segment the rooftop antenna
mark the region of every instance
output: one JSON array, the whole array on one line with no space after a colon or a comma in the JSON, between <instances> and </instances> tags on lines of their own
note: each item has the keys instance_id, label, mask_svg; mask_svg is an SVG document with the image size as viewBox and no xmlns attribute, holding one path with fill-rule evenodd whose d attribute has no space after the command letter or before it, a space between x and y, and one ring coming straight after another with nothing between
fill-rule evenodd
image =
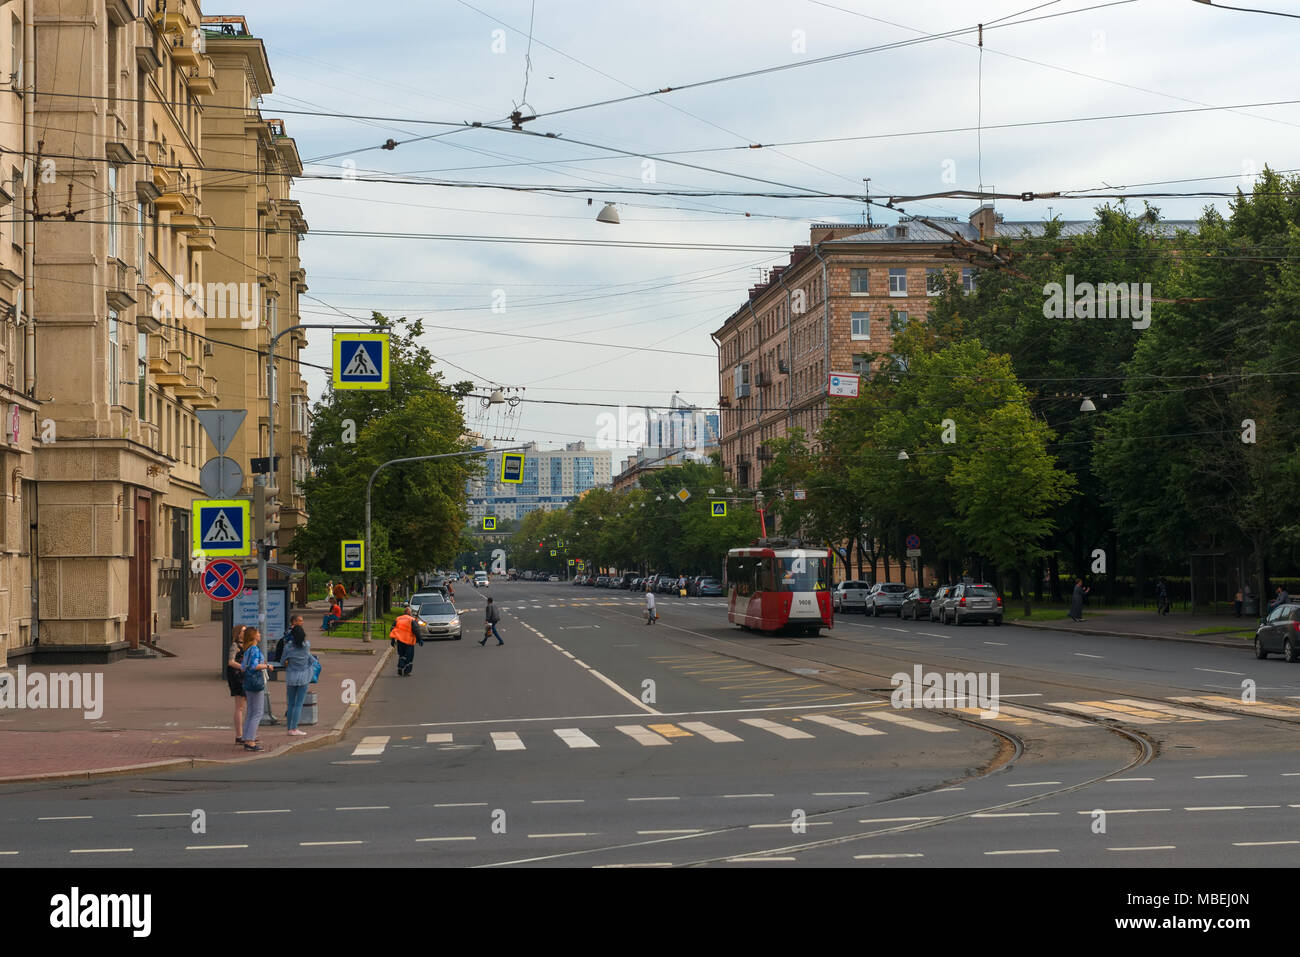
<instances>
[{"instance_id":1,"label":"rooftop antenna","mask_svg":"<svg viewBox=\"0 0 1300 957\"><path fill-rule=\"evenodd\" d=\"M869 228L874 226L872 218L870 198L870 178L864 178L863 182L866 186L866 201L864 213L865 223Z\"/></svg>"}]
</instances>

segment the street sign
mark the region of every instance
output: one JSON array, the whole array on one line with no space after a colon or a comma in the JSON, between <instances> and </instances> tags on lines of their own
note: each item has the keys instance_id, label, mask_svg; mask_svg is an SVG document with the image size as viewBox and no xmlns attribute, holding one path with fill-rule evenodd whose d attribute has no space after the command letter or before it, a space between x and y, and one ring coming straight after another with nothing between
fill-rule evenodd
<instances>
[{"instance_id":1,"label":"street sign","mask_svg":"<svg viewBox=\"0 0 1300 957\"><path fill-rule=\"evenodd\" d=\"M218 455L224 455L248 414L245 409L205 409L194 412L209 437Z\"/></svg>"},{"instance_id":2,"label":"street sign","mask_svg":"<svg viewBox=\"0 0 1300 957\"><path fill-rule=\"evenodd\" d=\"M557 553L555 549L551 549L550 552L550 556L552 557L556 557ZM572 562L569 563L572 564Z\"/></svg>"},{"instance_id":3,"label":"street sign","mask_svg":"<svg viewBox=\"0 0 1300 957\"><path fill-rule=\"evenodd\" d=\"M911 558L917 558L921 557L921 548L908 548L906 551L906 557Z\"/></svg>"},{"instance_id":4,"label":"street sign","mask_svg":"<svg viewBox=\"0 0 1300 957\"><path fill-rule=\"evenodd\" d=\"M691 493L684 487L676 493L676 497L683 503L687 501L691 497Z\"/></svg>"},{"instance_id":5,"label":"street sign","mask_svg":"<svg viewBox=\"0 0 1300 957\"><path fill-rule=\"evenodd\" d=\"M342 540L341 545L341 570L347 572L359 572L365 570L364 559L364 540Z\"/></svg>"},{"instance_id":6,"label":"street sign","mask_svg":"<svg viewBox=\"0 0 1300 957\"><path fill-rule=\"evenodd\" d=\"M213 600L219 602L231 601L239 595L244 586L244 577L242 569L238 563L227 559L218 559L208 563L205 569L202 585L204 592Z\"/></svg>"},{"instance_id":7,"label":"street sign","mask_svg":"<svg viewBox=\"0 0 1300 957\"><path fill-rule=\"evenodd\" d=\"M504 483L521 484L523 480L524 453L502 453L501 468L501 481Z\"/></svg>"},{"instance_id":8,"label":"street sign","mask_svg":"<svg viewBox=\"0 0 1300 957\"><path fill-rule=\"evenodd\" d=\"M230 498L238 494L243 484L244 475L242 469L236 460L223 456L218 456L207 461L202 467L200 473L200 484L204 491L214 499Z\"/></svg>"},{"instance_id":9,"label":"street sign","mask_svg":"<svg viewBox=\"0 0 1300 957\"><path fill-rule=\"evenodd\" d=\"M860 376L853 374L830 373L828 381L828 395L834 397L859 397Z\"/></svg>"},{"instance_id":10,"label":"street sign","mask_svg":"<svg viewBox=\"0 0 1300 957\"><path fill-rule=\"evenodd\" d=\"M335 333L333 340L333 387L339 390L387 390L389 386L390 365L389 360L389 336L385 333Z\"/></svg>"},{"instance_id":11,"label":"street sign","mask_svg":"<svg viewBox=\"0 0 1300 957\"><path fill-rule=\"evenodd\" d=\"M906 547L909 549L919 549L921 544L918 536L914 534L909 534L906 539Z\"/></svg>"},{"instance_id":12,"label":"street sign","mask_svg":"<svg viewBox=\"0 0 1300 957\"><path fill-rule=\"evenodd\" d=\"M711 504L711 517L726 517L727 513L727 503L724 501L713 501Z\"/></svg>"},{"instance_id":13,"label":"street sign","mask_svg":"<svg viewBox=\"0 0 1300 957\"><path fill-rule=\"evenodd\" d=\"M496 531L496 517L483 517L483 531Z\"/></svg>"},{"instance_id":14,"label":"street sign","mask_svg":"<svg viewBox=\"0 0 1300 957\"><path fill-rule=\"evenodd\" d=\"M250 501L246 500L195 500L192 504L192 551L202 552L208 557L238 557L251 555Z\"/></svg>"},{"instance_id":15,"label":"street sign","mask_svg":"<svg viewBox=\"0 0 1300 957\"><path fill-rule=\"evenodd\" d=\"M574 559L568 559L568 560L567 564L572 567L575 563Z\"/></svg>"},{"instance_id":16,"label":"street sign","mask_svg":"<svg viewBox=\"0 0 1300 957\"><path fill-rule=\"evenodd\" d=\"M806 490L800 489L796 489L793 496L795 501L803 501L807 499Z\"/></svg>"}]
</instances>

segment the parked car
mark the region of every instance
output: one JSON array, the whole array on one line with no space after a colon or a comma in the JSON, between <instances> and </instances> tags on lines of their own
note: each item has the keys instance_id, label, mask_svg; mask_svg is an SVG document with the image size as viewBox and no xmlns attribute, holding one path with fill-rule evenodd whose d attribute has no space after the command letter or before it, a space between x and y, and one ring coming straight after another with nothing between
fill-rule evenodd
<instances>
[{"instance_id":1,"label":"parked car","mask_svg":"<svg viewBox=\"0 0 1300 957\"><path fill-rule=\"evenodd\" d=\"M898 583L878 583L873 585L865 600L864 613L869 615L876 616L888 612L898 615L901 611L902 604L908 590L905 584Z\"/></svg>"},{"instance_id":2,"label":"parked car","mask_svg":"<svg viewBox=\"0 0 1300 957\"><path fill-rule=\"evenodd\" d=\"M608 576L602 576L597 577L595 581L595 587L602 588L608 587L610 580Z\"/></svg>"},{"instance_id":3,"label":"parked car","mask_svg":"<svg viewBox=\"0 0 1300 957\"><path fill-rule=\"evenodd\" d=\"M930 614L930 608L937 589L927 588L913 588L905 597L899 613L901 619L919 620L923 617L928 619Z\"/></svg>"},{"instance_id":4,"label":"parked car","mask_svg":"<svg viewBox=\"0 0 1300 957\"><path fill-rule=\"evenodd\" d=\"M580 575L575 575L571 582L572 585L580 585L584 584L585 576L578 574Z\"/></svg>"},{"instance_id":5,"label":"parked car","mask_svg":"<svg viewBox=\"0 0 1300 957\"><path fill-rule=\"evenodd\" d=\"M443 638L458 640L462 637L461 623L456 607L444 598L426 596L421 600L412 598L410 607L417 617L413 627L417 637L424 640Z\"/></svg>"},{"instance_id":6,"label":"parked car","mask_svg":"<svg viewBox=\"0 0 1300 957\"><path fill-rule=\"evenodd\" d=\"M546 579L550 582L556 582L560 581L559 575L552 574Z\"/></svg>"},{"instance_id":7,"label":"parked car","mask_svg":"<svg viewBox=\"0 0 1300 957\"><path fill-rule=\"evenodd\" d=\"M865 612L865 599L871 587L868 582L855 580L846 580L837 584L832 591L832 600L833 610L840 613L847 613L851 611L858 611Z\"/></svg>"},{"instance_id":8,"label":"parked car","mask_svg":"<svg viewBox=\"0 0 1300 957\"><path fill-rule=\"evenodd\" d=\"M946 613L947 606L956 587L955 585L945 585L939 587L932 599L929 611L929 617L931 621L943 621Z\"/></svg>"},{"instance_id":9,"label":"parked car","mask_svg":"<svg viewBox=\"0 0 1300 957\"><path fill-rule=\"evenodd\" d=\"M992 622L1000 625L1003 620L1003 600L994 587L987 583L966 583L956 586L945 609L947 617L945 623L955 623L960 625L970 621Z\"/></svg>"},{"instance_id":10,"label":"parked car","mask_svg":"<svg viewBox=\"0 0 1300 957\"><path fill-rule=\"evenodd\" d=\"M1254 640L1254 651L1257 659L1265 659L1270 654L1281 654L1286 662L1293 663L1300 660L1300 604L1287 603L1278 606L1272 610L1258 627Z\"/></svg>"},{"instance_id":11,"label":"parked car","mask_svg":"<svg viewBox=\"0 0 1300 957\"><path fill-rule=\"evenodd\" d=\"M717 579L708 577L704 577L699 581L696 594L701 597L719 597L723 595L723 587L721 581Z\"/></svg>"}]
</instances>

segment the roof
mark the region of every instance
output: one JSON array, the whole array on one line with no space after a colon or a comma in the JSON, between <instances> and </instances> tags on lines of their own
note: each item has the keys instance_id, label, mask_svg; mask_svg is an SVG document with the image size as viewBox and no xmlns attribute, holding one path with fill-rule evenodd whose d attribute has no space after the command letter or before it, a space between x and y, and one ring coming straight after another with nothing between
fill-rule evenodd
<instances>
[{"instance_id":1,"label":"roof","mask_svg":"<svg viewBox=\"0 0 1300 957\"><path fill-rule=\"evenodd\" d=\"M943 232L915 219L884 228L878 228L827 241L824 245L923 243L949 242L953 233L973 242L980 241L978 229L969 222L942 221ZM995 237L1003 239L1019 239L1027 237L1042 237L1047 223L1040 221L998 221L995 228ZM1154 223L1154 229L1164 238L1173 238L1180 229L1196 233L1198 226L1197 220L1167 220ZM1096 231L1097 220L1061 221L1060 238L1076 238Z\"/></svg>"}]
</instances>

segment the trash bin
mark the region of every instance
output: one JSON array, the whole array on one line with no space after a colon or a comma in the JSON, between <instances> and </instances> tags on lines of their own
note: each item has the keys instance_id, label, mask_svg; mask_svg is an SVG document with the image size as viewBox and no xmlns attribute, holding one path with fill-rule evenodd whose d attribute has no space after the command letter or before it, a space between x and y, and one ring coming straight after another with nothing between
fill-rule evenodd
<instances>
[{"instance_id":1,"label":"trash bin","mask_svg":"<svg viewBox=\"0 0 1300 957\"><path fill-rule=\"evenodd\" d=\"M317 696L315 692L309 691L305 696L299 721L299 725L314 725L318 723L317 708Z\"/></svg>"},{"instance_id":2,"label":"trash bin","mask_svg":"<svg viewBox=\"0 0 1300 957\"><path fill-rule=\"evenodd\" d=\"M1243 600L1243 614L1255 617L1259 616L1259 599L1252 597Z\"/></svg>"}]
</instances>

